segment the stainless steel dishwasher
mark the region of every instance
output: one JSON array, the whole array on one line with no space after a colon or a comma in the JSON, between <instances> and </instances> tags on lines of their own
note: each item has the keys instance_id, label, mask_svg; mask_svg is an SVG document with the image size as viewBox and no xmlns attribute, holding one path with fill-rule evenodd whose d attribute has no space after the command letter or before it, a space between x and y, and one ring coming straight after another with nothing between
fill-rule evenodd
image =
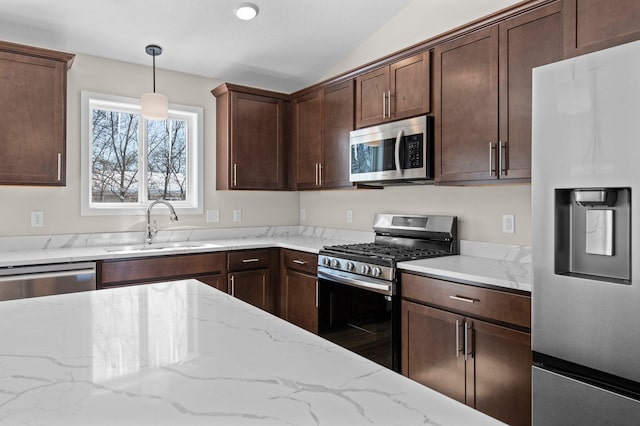
<instances>
[{"instance_id":1,"label":"stainless steel dishwasher","mask_svg":"<svg viewBox=\"0 0 640 426\"><path fill-rule=\"evenodd\" d=\"M57 264L0 268L0 301L34 297L92 290L96 290L96 262L77 263Z\"/></svg>"}]
</instances>

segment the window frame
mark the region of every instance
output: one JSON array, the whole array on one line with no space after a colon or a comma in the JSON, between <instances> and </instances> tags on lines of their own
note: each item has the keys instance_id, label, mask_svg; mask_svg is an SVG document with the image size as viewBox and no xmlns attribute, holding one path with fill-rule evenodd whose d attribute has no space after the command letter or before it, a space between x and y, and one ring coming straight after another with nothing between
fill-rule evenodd
<instances>
[{"instance_id":1,"label":"window frame","mask_svg":"<svg viewBox=\"0 0 640 426\"><path fill-rule=\"evenodd\" d=\"M138 131L139 138L138 157L139 170L143 170L138 188L139 201L135 203L97 203L92 200L91 156L92 130L91 125L92 121L91 110L96 107L100 107L126 113L140 114L140 99L94 92L82 90L81 95L81 204L81 216L118 215L132 215L145 214L148 206L154 200L148 200L146 177L147 173L147 158L143 158L142 153L148 154L146 136L147 128L146 124L147 120L140 115ZM186 201L170 201L178 213L185 214L203 214L204 197L203 118L203 108L169 103L169 118L187 121L188 132L187 165L188 174L187 197Z\"/></svg>"}]
</instances>

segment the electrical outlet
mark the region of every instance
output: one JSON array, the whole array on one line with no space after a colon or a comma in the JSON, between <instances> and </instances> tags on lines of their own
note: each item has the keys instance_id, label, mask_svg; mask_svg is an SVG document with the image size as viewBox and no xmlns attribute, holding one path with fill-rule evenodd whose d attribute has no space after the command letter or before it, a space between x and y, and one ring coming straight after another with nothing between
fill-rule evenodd
<instances>
[{"instance_id":1,"label":"electrical outlet","mask_svg":"<svg viewBox=\"0 0 640 426\"><path fill-rule=\"evenodd\" d=\"M242 221L242 211L238 209L234 209L233 212L233 221L237 223Z\"/></svg>"},{"instance_id":2,"label":"electrical outlet","mask_svg":"<svg viewBox=\"0 0 640 426\"><path fill-rule=\"evenodd\" d=\"M306 219L306 210L304 209L300 209L300 222L304 222Z\"/></svg>"},{"instance_id":3,"label":"electrical outlet","mask_svg":"<svg viewBox=\"0 0 640 426\"><path fill-rule=\"evenodd\" d=\"M43 227L44 225L44 212L42 211L31 211L31 227Z\"/></svg>"},{"instance_id":4,"label":"electrical outlet","mask_svg":"<svg viewBox=\"0 0 640 426\"><path fill-rule=\"evenodd\" d=\"M207 210L206 213L206 221L212 223L218 223L219 221L219 210L215 209L216 210Z\"/></svg>"},{"instance_id":5,"label":"electrical outlet","mask_svg":"<svg viewBox=\"0 0 640 426\"><path fill-rule=\"evenodd\" d=\"M353 214L352 210L347 210L347 223L352 223L353 221Z\"/></svg>"},{"instance_id":6,"label":"electrical outlet","mask_svg":"<svg viewBox=\"0 0 640 426\"><path fill-rule=\"evenodd\" d=\"M502 232L505 233L513 234L515 231L515 218L514 214L503 214L502 217Z\"/></svg>"}]
</instances>

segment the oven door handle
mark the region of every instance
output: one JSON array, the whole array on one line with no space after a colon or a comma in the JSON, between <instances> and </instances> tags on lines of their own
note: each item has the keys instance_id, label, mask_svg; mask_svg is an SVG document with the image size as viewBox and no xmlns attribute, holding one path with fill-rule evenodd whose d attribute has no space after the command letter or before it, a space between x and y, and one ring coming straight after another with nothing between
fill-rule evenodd
<instances>
[{"instance_id":1,"label":"oven door handle","mask_svg":"<svg viewBox=\"0 0 640 426\"><path fill-rule=\"evenodd\" d=\"M395 147L395 160L396 170L399 174L403 175L403 170L401 165L400 162L400 148L404 132L403 130L399 130L396 138Z\"/></svg>"},{"instance_id":2,"label":"oven door handle","mask_svg":"<svg viewBox=\"0 0 640 426\"><path fill-rule=\"evenodd\" d=\"M334 270L328 273L320 269L318 269L317 275L319 279L322 279L348 285L354 287L390 296L393 295L393 287L392 283L374 278L366 278L371 281L365 281L348 276Z\"/></svg>"}]
</instances>

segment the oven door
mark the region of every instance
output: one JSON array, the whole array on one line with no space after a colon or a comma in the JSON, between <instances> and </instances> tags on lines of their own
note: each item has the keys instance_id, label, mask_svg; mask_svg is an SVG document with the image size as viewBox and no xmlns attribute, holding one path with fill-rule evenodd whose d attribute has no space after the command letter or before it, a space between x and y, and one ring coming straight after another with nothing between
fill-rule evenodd
<instances>
[{"instance_id":1,"label":"oven door","mask_svg":"<svg viewBox=\"0 0 640 426\"><path fill-rule=\"evenodd\" d=\"M396 297L363 287L346 284L328 278L326 274L319 275L319 303L318 308L320 336L390 369L400 372L399 341L399 302Z\"/></svg>"}]
</instances>

